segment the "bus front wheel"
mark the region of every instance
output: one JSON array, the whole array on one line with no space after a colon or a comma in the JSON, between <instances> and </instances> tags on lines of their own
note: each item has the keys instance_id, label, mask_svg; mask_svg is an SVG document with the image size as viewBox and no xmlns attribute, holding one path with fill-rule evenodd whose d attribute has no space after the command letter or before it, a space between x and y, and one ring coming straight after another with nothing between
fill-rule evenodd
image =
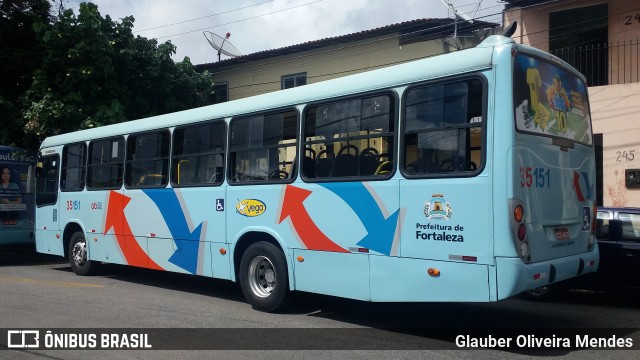
<instances>
[{"instance_id":1,"label":"bus front wheel","mask_svg":"<svg viewBox=\"0 0 640 360\"><path fill-rule=\"evenodd\" d=\"M97 264L89 260L88 261L87 244L83 232L75 232L71 237L69 244L69 250L68 252L70 265L74 273L81 276L88 275L97 267Z\"/></svg>"},{"instance_id":2,"label":"bus front wheel","mask_svg":"<svg viewBox=\"0 0 640 360\"><path fill-rule=\"evenodd\" d=\"M239 269L239 281L244 295L247 301L254 309L267 312L272 312L284 308L289 297L287 266L285 257L281 250L271 243L261 241L250 245L242 256Z\"/></svg>"}]
</instances>

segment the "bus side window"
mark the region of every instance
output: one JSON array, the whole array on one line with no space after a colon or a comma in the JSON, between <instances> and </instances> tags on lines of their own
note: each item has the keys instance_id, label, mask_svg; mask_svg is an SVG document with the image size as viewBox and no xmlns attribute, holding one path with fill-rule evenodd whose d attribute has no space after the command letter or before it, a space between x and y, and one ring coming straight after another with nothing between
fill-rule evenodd
<instances>
[{"instance_id":1,"label":"bus side window","mask_svg":"<svg viewBox=\"0 0 640 360\"><path fill-rule=\"evenodd\" d=\"M170 138L168 129L159 131L129 135L127 139L127 157L125 162L126 166L126 173L125 185L129 187L165 187L167 184Z\"/></svg>"},{"instance_id":2,"label":"bus side window","mask_svg":"<svg viewBox=\"0 0 640 360\"><path fill-rule=\"evenodd\" d=\"M312 106L306 110L304 130L305 149L312 149L318 154L312 159L302 160L302 173L306 180L333 178L367 178L378 177L382 179L389 177L393 171L394 115L394 98L386 94L367 97L334 101ZM388 154L384 158L379 154Z\"/></svg>"},{"instance_id":3,"label":"bus side window","mask_svg":"<svg viewBox=\"0 0 640 360\"><path fill-rule=\"evenodd\" d=\"M89 145L87 172L87 187L89 190L96 189L120 189L123 183L124 153L124 140L121 136L117 138L91 141Z\"/></svg>"},{"instance_id":4,"label":"bus side window","mask_svg":"<svg viewBox=\"0 0 640 360\"><path fill-rule=\"evenodd\" d=\"M483 109L483 84L478 78L459 81L422 86L409 89L405 97L405 125L402 138L404 153L403 173L410 176L425 176L445 174L474 173L482 163L483 133L482 113Z\"/></svg>"},{"instance_id":5,"label":"bus side window","mask_svg":"<svg viewBox=\"0 0 640 360\"><path fill-rule=\"evenodd\" d=\"M226 124L222 120L176 128L173 133L172 172L172 187L204 185L218 185L222 183L223 178L224 151L226 135Z\"/></svg>"},{"instance_id":6,"label":"bus side window","mask_svg":"<svg viewBox=\"0 0 640 360\"><path fill-rule=\"evenodd\" d=\"M61 191L80 191L84 189L86 157L87 157L86 150L87 148L85 143L79 143L64 146L63 151L61 173L61 185L60 187Z\"/></svg>"},{"instance_id":7,"label":"bus side window","mask_svg":"<svg viewBox=\"0 0 640 360\"><path fill-rule=\"evenodd\" d=\"M294 110L284 110L273 113L262 114L246 117L233 118L230 123L229 170L228 179L230 183L264 183L287 182L293 179L296 170L293 165L297 152L297 145L298 113Z\"/></svg>"}]
</instances>

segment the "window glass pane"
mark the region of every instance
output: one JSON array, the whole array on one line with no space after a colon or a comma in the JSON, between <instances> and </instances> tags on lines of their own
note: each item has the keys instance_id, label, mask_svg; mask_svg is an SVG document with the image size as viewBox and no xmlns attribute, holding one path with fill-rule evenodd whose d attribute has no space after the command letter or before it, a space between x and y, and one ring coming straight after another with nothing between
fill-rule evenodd
<instances>
[{"instance_id":1,"label":"window glass pane","mask_svg":"<svg viewBox=\"0 0 640 360\"><path fill-rule=\"evenodd\" d=\"M405 117L405 126L403 139L404 157L403 168L407 175L428 175L433 174L475 172L482 163L483 129L482 125L483 107L483 86L479 80L473 79L444 84L436 84L412 89L407 92L404 111Z\"/></svg>"},{"instance_id":2,"label":"window glass pane","mask_svg":"<svg viewBox=\"0 0 640 360\"><path fill-rule=\"evenodd\" d=\"M63 150L63 160L61 181L61 191L80 191L84 189L85 166L86 156L86 146L83 142L82 144L76 144L65 146Z\"/></svg>"},{"instance_id":3,"label":"window glass pane","mask_svg":"<svg viewBox=\"0 0 640 360\"><path fill-rule=\"evenodd\" d=\"M362 113L361 130L370 131L377 131L386 132L390 131L390 126L391 124L389 120L391 118L390 111L390 99L386 96L379 96L362 100Z\"/></svg>"},{"instance_id":4,"label":"window glass pane","mask_svg":"<svg viewBox=\"0 0 640 360\"><path fill-rule=\"evenodd\" d=\"M610 223L611 213L604 211L597 211L597 219L596 236L598 240L608 240L610 231Z\"/></svg>"},{"instance_id":5,"label":"window glass pane","mask_svg":"<svg viewBox=\"0 0 640 360\"><path fill-rule=\"evenodd\" d=\"M59 163L57 154L54 156L48 156L42 157L40 161L42 164L42 174L36 179L36 204L39 206L54 204L57 202L58 192L58 165Z\"/></svg>"},{"instance_id":6,"label":"window glass pane","mask_svg":"<svg viewBox=\"0 0 640 360\"><path fill-rule=\"evenodd\" d=\"M325 178L388 176L394 170L393 155L393 137L394 125L392 97L385 95L331 102L312 107L307 110L305 126L305 152L302 164L302 174L306 179Z\"/></svg>"},{"instance_id":7,"label":"window glass pane","mask_svg":"<svg viewBox=\"0 0 640 360\"><path fill-rule=\"evenodd\" d=\"M215 104L224 102L228 101L228 82L216 82L213 87L212 92L210 95L210 102L211 104Z\"/></svg>"},{"instance_id":8,"label":"window glass pane","mask_svg":"<svg viewBox=\"0 0 640 360\"><path fill-rule=\"evenodd\" d=\"M592 145L593 138L588 98L588 88L582 79L550 62L518 53L514 59L513 94L515 124L517 131L542 136L552 136L587 145Z\"/></svg>"},{"instance_id":9,"label":"window glass pane","mask_svg":"<svg viewBox=\"0 0 640 360\"><path fill-rule=\"evenodd\" d=\"M163 187L167 184L169 139L169 135L168 131L157 132L134 135L130 135L127 140L126 185L133 187Z\"/></svg>"},{"instance_id":10,"label":"window glass pane","mask_svg":"<svg viewBox=\"0 0 640 360\"><path fill-rule=\"evenodd\" d=\"M183 186L209 184L219 184L223 181L224 153L225 124L220 121L215 123L199 125L176 129L174 133L173 164L173 177L172 181L174 186Z\"/></svg>"},{"instance_id":11,"label":"window glass pane","mask_svg":"<svg viewBox=\"0 0 640 360\"><path fill-rule=\"evenodd\" d=\"M89 146L89 151L90 155L88 167L87 182L87 187L95 189L117 189L122 186L123 174L124 150L124 141L121 137L116 139L111 139L95 141L91 142Z\"/></svg>"},{"instance_id":12,"label":"window glass pane","mask_svg":"<svg viewBox=\"0 0 640 360\"><path fill-rule=\"evenodd\" d=\"M640 214L620 213L619 216L619 221L621 222L622 234L622 238L625 240L640 241Z\"/></svg>"},{"instance_id":13,"label":"window glass pane","mask_svg":"<svg viewBox=\"0 0 640 360\"><path fill-rule=\"evenodd\" d=\"M234 118L230 125L231 136L230 157L230 182L264 182L283 181L287 179L291 179L294 171L293 166L296 156L296 141L298 114L294 111L285 111L276 113L242 118Z\"/></svg>"},{"instance_id":14,"label":"window glass pane","mask_svg":"<svg viewBox=\"0 0 640 360\"><path fill-rule=\"evenodd\" d=\"M295 83L293 78L286 78L283 80L284 84L284 89L286 89L291 88L295 86Z\"/></svg>"},{"instance_id":15,"label":"window glass pane","mask_svg":"<svg viewBox=\"0 0 640 360\"><path fill-rule=\"evenodd\" d=\"M295 74L283 76L281 82L281 88L283 89L294 88L292 87L302 86L307 84L307 77L306 73L303 73L299 74Z\"/></svg>"}]
</instances>

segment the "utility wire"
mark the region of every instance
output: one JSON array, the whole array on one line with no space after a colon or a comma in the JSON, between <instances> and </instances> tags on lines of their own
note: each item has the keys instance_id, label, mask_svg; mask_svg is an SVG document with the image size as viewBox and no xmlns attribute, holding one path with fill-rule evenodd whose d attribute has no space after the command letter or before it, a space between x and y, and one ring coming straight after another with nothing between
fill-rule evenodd
<instances>
[{"instance_id":1,"label":"utility wire","mask_svg":"<svg viewBox=\"0 0 640 360\"><path fill-rule=\"evenodd\" d=\"M133 31L136 33L152 30L158 29L171 26L182 24L199 20L233 12L268 3L274 0L268 0L262 2L250 5L221 12L201 17L189 19L174 23L157 26L145 29Z\"/></svg>"}]
</instances>

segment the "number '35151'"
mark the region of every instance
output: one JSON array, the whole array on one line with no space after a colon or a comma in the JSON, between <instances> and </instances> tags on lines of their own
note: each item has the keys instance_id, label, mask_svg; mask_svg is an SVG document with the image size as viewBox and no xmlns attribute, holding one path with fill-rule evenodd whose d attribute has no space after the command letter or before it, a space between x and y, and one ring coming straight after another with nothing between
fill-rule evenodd
<instances>
[{"instance_id":1,"label":"number '35151'","mask_svg":"<svg viewBox=\"0 0 640 360\"><path fill-rule=\"evenodd\" d=\"M520 172L521 175L520 186L529 188L532 187L541 188L550 187L550 168L543 168L521 167Z\"/></svg>"}]
</instances>

